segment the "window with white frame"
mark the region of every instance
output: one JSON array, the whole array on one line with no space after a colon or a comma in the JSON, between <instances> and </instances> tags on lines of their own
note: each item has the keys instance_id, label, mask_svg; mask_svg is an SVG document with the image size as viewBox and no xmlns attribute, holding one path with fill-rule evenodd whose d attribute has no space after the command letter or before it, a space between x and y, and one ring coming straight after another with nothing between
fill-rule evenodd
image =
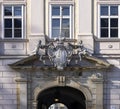
<instances>
[{"instance_id":1,"label":"window with white frame","mask_svg":"<svg viewBox=\"0 0 120 109\"><path fill-rule=\"evenodd\" d=\"M4 5L3 8L3 34L4 38L15 39L15 38L17 39L21 38L19 39L23 38L23 30L24 32L23 25L23 5Z\"/></svg>"},{"instance_id":2,"label":"window with white frame","mask_svg":"<svg viewBox=\"0 0 120 109\"><path fill-rule=\"evenodd\" d=\"M50 6L51 7L50 12L50 27L49 34L51 38L57 38L61 37L68 38L72 38L73 28L73 20L72 16L73 12L72 9L72 5L58 5L55 4Z\"/></svg>"},{"instance_id":3,"label":"window with white frame","mask_svg":"<svg viewBox=\"0 0 120 109\"><path fill-rule=\"evenodd\" d=\"M119 11L118 13L119 9L118 10L119 6L117 5L100 5L100 17L99 24L100 22L99 27L99 34L100 38L118 38L119 36L119 22L118 24L119 20Z\"/></svg>"}]
</instances>

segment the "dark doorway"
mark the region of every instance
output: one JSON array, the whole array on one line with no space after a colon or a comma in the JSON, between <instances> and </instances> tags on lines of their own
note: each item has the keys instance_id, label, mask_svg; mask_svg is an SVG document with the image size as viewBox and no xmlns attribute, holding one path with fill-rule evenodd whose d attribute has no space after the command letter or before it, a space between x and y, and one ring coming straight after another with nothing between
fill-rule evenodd
<instances>
[{"instance_id":1,"label":"dark doorway","mask_svg":"<svg viewBox=\"0 0 120 109\"><path fill-rule=\"evenodd\" d=\"M57 103L61 103L65 105L67 108L68 109L86 109L86 105L85 101L86 101L84 94L80 91L76 89L69 87L51 87L53 88L49 88L41 92L38 96L37 101L38 99L37 109L49 109L49 107L53 104Z\"/></svg>"}]
</instances>

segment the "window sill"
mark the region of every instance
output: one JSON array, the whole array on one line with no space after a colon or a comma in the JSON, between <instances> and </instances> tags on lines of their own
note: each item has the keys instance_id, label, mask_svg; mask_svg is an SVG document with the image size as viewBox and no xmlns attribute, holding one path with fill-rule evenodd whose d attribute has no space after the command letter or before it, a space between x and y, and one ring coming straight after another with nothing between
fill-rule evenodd
<instances>
[{"instance_id":1,"label":"window sill","mask_svg":"<svg viewBox=\"0 0 120 109\"><path fill-rule=\"evenodd\" d=\"M26 39L0 39L0 42L28 42L30 40Z\"/></svg>"},{"instance_id":2,"label":"window sill","mask_svg":"<svg viewBox=\"0 0 120 109\"><path fill-rule=\"evenodd\" d=\"M120 42L120 39L118 38L94 38L96 42Z\"/></svg>"}]
</instances>

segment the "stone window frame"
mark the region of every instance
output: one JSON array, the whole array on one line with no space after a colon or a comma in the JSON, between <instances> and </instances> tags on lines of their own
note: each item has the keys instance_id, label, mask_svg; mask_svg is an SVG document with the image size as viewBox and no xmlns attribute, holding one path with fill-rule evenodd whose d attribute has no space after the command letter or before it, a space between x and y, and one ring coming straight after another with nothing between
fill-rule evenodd
<instances>
[{"instance_id":1,"label":"stone window frame","mask_svg":"<svg viewBox=\"0 0 120 109\"><path fill-rule=\"evenodd\" d=\"M103 2L105 3L98 3L98 38L103 39L116 39L120 38L120 34L119 36L120 32L120 28L119 30L120 24L119 26L120 18L120 5L118 4L113 3L115 4L112 3L109 3ZM117 18L118 20L118 37L110 37L110 32L107 33L109 34L108 37L101 37L100 34L100 19L102 18L108 18L110 20L110 18ZM100 13L100 6L109 6L107 7L114 6L118 6L118 15L116 16L109 16L111 15L105 16L101 16ZM109 23L110 26L110 21L107 23ZM109 27L111 26L108 27L110 31L110 29ZM110 12L110 7L109 10Z\"/></svg>"},{"instance_id":2,"label":"stone window frame","mask_svg":"<svg viewBox=\"0 0 120 109\"><path fill-rule=\"evenodd\" d=\"M2 26L1 24L2 30L2 39L11 39L9 40L14 39L25 39L26 35L26 7L25 3L3 3L2 8ZM13 33L14 35L13 31L12 33L12 37L8 37L10 38L5 37L4 32L4 19L9 19L7 18L14 20L16 18L18 18L22 20L21 23L22 21L21 26L21 37L13 37L14 36ZM13 8L16 6L20 6L21 8L21 16L17 16L17 17L13 15L11 16L4 16L4 6L11 6L12 8L12 14L13 12ZM14 30L13 25L12 27L12 31ZM14 22L13 20L12 22Z\"/></svg>"},{"instance_id":3,"label":"stone window frame","mask_svg":"<svg viewBox=\"0 0 120 109\"><path fill-rule=\"evenodd\" d=\"M118 11L119 11L119 5L108 5L108 4L104 4L104 5L102 4L102 5L99 5L99 30L98 31L99 31L99 35L98 35L100 38L119 38L119 29L118 28L119 28L119 25L116 27L118 31L118 36L115 37L113 37L110 35L110 32L111 32L111 28L114 28L110 26L112 24L110 24L110 21L111 19L116 19L119 20L119 12L118 12L118 15L110 15L110 9L112 6L118 6ZM108 8L108 15L101 15L100 11L101 11L101 7L105 6L104 7L107 7ZM108 29L108 32L107 31L108 34L107 37L103 37L103 36L101 36L101 29L104 28ZM108 26L107 27L101 27L101 21L102 19L107 19L108 20ZM119 21L118 21L118 24L119 24ZM115 27L114 27L115 28Z\"/></svg>"},{"instance_id":4,"label":"stone window frame","mask_svg":"<svg viewBox=\"0 0 120 109\"><path fill-rule=\"evenodd\" d=\"M55 6L63 6L61 5L66 6L70 6L70 17L69 15L70 23L70 35L69 39L73 39L74 37L74 33L73 35L74 31L74 2L67 2L69 3L62 2L58 1L60 2L49 2L49 7L48 5L49 11L49 19L48 17L49 21L48 26L49 24L48 28L49 26L48 33L49 37L52 38L52 8L50 7ZM58 38L57 36L56 38ZM56 18L57 18L57 17L56 16Z\"/></svg>"}]
</instances>

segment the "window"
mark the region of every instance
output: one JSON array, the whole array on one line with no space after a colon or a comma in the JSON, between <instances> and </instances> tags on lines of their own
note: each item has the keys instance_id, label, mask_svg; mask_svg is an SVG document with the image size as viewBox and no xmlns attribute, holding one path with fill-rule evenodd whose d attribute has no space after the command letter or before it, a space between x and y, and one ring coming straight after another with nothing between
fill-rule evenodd
<instances>
[{"instance_id":1,"label":"window","mask_svg":"<svg viewBox=\"0 0 120 109\"><path fill-rule=\"evenodd\" d=\"M72 25L73 21L71 20L73 20L72 15L72 5L51 5L50 20L50 28L49 33L51 34L49 34L51 38L59 38L57 37L71 38L72 36L73 30Z\"/></svg>"},{"instance_id":2,"label":"window","mask_svg":"<svg viewBox=\"0 0 120 109\"><path fill-rule=\"evenodd\" d=\"M4 24L3 29L3 34L4 38L11 38L9 39L18 38L23 38L23 30L24 32L23 25L23 6L19 5L12 5L14 6L9 5L5 5L4 7L3 5L3 26Z\"/></svg>"},{"instance_id":3,"label":"window","mask_svg":"<svg viewBox=\"0 0 120 109\"><path fill-rule=\"evenodd\" d=\"M98 22L100 22L99 26L100 24L99 33L100 38L118 38L119 36L118 32L119 34L119 24L118 26L119 22L118 24L119 20L119 14L118 16L119 12L117 11L119 11L118 7L120 6L114 5L100 5L100 21Z\"/></svg>"}]
</instances>

